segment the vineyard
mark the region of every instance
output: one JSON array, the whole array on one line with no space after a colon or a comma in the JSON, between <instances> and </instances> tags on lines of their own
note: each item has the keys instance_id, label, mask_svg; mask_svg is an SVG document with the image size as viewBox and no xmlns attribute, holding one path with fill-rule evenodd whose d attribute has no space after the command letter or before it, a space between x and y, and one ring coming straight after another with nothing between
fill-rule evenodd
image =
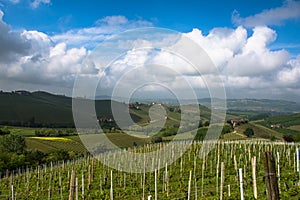
<instances>
[{"instance_id":1,"label":"vineyard","mask_svg":"<svg viewBox=\"0 0 300 200\"><path fill-rule=\"evenodd\" d=\"M151 195L153 199L242 199L267 199L266 191L264 165L264 152L271 151L274 155L276 166L276 174L278 181L279 192L281 199L300 199L299 174L299 161L296 155L296 150L300 144L278 142L254 141L244 140L246 141L218 141L213 149L202 159L201 155L202 142L194 142L186 152L172 164L164 163L161 158L144 160L144 165L151 166L152 172L141 171L141 173L127 172L121 172L122 166L118 165L119 170L110 168L102 164L97 158L87 157L70 161L63 161L33 168L25 168L2 174L0 181L0 199L117 199L147 199ZM160 143L127 150L141 153L153 151L165 147L166 143ZM111 159L121 152L106 152L98 156L118 164L119 159ZM184 146L187 142L177 142L177 144ZM173 144L169 143L170 151ZM167 166L162 169L157 166Z\"/></svg>"}]
</instances>

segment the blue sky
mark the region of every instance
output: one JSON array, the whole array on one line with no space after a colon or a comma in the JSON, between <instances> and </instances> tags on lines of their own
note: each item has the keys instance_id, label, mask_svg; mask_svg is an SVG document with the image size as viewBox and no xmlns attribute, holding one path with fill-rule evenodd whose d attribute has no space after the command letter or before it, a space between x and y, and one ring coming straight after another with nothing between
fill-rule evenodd
<instances>
[{"instance_id":1,"label":"blue sky","mask_svg":"<svg viewBox=\"0 0 300 200\"><path fill-rule=\"evenodd\" d=\"M103 0L99 1L43 0L0 0L0 8L2 15L0 30L4 30L1 41L5 50L0 51L0 83L3 90L24 89L34 90L41 89L53 92L70 94L73 76L80 71L80 64L93 48L110 36L132 28L137 28L150 26L166 28L178 31L192 38L208 52L217 66L221 71L229 96L239 98L247 97L280 98L298 100L300 91L300 1L277 1L273 0L261 1L243 1L239 0L227 1L195 1L143 0ZM36 75L41 73L46 75L33 80ZM250 57L259 62L249 62ZM259 74L252 72L252 68L258 70ZM58 61L63 59L67 60L63 63ZM232 69L236 73L229 73ZM74 69L74 65L79 67ZM257 83L258 87L252 83ZM59 54L60 59L56 58ZM46 64L43 60L47 60Z\"/></svg>"},{"instance_id":2,"label":"blue sky","mask_svg":"<svg viewBox=\"0 0 300 200\"><path fill-rule=\"evenodd\" d=\"M244 17L256 14L264 10L282 6L283 1L273 0L259 1L261 0L249 1L241 1L243 0L229 1L226 0L221 3L218 1L190 1L150 0L131 0L127 1L121 0L100 0L102 1L93 0L84 2L68 0L61 1L59 0L53 0L49 3L41 3L38 8L32 8L29 0L21 1L17 4L2 0L2 11L6 13L4 19L12 26L17 29L34 29L51 34L62 32L69 29L93 26L97 20L107 16L122 15L132 20L141 19L152 22L154 26L169 28L178 31L187 32L196 27L207 33L214 27L235 27L231 19L233 11L236 10ZM300 25L299 19L292 19L279 26L275 26L278 32L279 30L278 43L300 43L300 38L296 36L300 34L300 29L294 28Z\"/></svg>"}]
</instances>

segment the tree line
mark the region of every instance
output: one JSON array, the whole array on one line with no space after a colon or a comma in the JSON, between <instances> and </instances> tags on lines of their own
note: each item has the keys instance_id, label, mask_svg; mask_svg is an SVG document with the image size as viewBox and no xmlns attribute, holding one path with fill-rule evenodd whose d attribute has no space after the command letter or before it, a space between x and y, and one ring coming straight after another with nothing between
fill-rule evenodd
<instances>
[{"instance_id":1,"label":"tree line","mask_svg":"<svg viewBox=\"0 0 300 200\"><path fill-rule=\"evenodd\" d=\"M46 153L38 150L26 150L26 146L25 137L18 135L8 134L0 137L0 172L2 173L8 170L14 170L26 166L36 166L41 164L48 163L61 160L66 160L73 159L80 156L84 156L82 154L71 151L62 150L58 150Z\"/></svg>"}]
</instances>

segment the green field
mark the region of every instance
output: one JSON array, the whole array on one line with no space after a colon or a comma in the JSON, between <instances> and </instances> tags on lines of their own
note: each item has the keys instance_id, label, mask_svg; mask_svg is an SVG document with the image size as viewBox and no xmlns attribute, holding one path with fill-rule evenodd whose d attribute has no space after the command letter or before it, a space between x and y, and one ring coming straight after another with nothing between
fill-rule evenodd
<instances>
[{"instance_id":1,"label":"green field","mask_svg":"<svg viewBox=\"0 0 300 200\"><path fill-rule=\"evenodd\" d=\"M254 137L258 138L271 139L273 137L277 139L282 139L282 134L274 130L268 128L259 124L253 123L249 123L238 126L234 129L240 134L243 134L246 129L249 128L253 129L254 133Z\"/></svg>"},{"instance_id":2,"label":"green field","mask_svg":"<svg viewBox=\"0 0 300 200\"><path fill-rule=\"evenodd\" d=\"M279 124L285 127L295 126L296 125L300 125L300 113L296 113L294 114L286 115L282 115L269 117L265 119L265 123L269 125L270 124Z\"/></svg>"},{"instance_id":3,"label":"green field","mask_svg":"<svg viewBox=\"0 0 300 200\"><path fill-rule=\"evenodd\" d=\"M300 125L295 125L288 127L288 129L289 129L300 132Z\"/></svg>"},{"instance_id":4,"label":"green field","mask_svg":"<svg viewBox=\"0 0 300 200\"><path fill-rule=\"evenodd\" d=\"M82 143L81 139L78 135L74 136L52 137L36 137L35 131L40 129L39 128L13 127L8 127L12 134L24 136L25 138L27 150L38 150L44 152L49 152L60 149L68 151L72 151L80 153L86 153L86 149ZM151 138L143 138L135 137L119 132L114 133L107 133L106 135L102 134L93 134L81 135L86 141L90 140L92 144L96 140L102 141L105 136L112 142L116 145L121 148L132 147L136 145L140 146L151 142Z\"/></svg>"},{"instance_id":5,"label":"green field","mask_svg":"<svg viewBox=\"0 0 300 200\"><path fill-rule=\"evenodd\" d=\"M272 128L272 130L277 132L283 135L289 135L296 136L300 134L300 127L299 129L300 123L300 113L296 113L288 115L283 115L268 117L264 119L257 122L257 125L261 125L265 127L266 128L270 129L271 125L277 125L280 127L278 128Z\"/></svg>"}]
</instances>

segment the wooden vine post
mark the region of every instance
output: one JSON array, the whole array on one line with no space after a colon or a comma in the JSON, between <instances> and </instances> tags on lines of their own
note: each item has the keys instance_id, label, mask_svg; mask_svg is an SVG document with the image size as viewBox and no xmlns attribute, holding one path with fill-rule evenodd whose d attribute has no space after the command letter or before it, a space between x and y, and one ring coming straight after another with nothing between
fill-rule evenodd
<instances>
[{"instance_id":1,"label":"wooden vine post","mask_svg":"<svg viewBox=\"0 0 300 200\"><path fill-rule=\"evenodd\" d=\"M221 162L221 176L220 191L220 200L224 199L223 198L224 183L225 173L224 175L225 171L224 162Z\"/></svg>"},{"instance_id":2,"label":"wooden vine post","mask_svg":"<svg viewBox=\"0 0 300 200\"><path fill-rule=\"evenodd\" d=\"M253 186L254 198L257 199L257 191L256 176L256 157L254 156L251 160L252 168L252 172Z\"/></svg>"},{"instance_id":3,"label":"wooden vine post","mask_svg":"<svg viewBox=\"0 0 300 200\"><path fill-rule=\"evenodd\" d=\"M243 183L243 172L242 174L243 169L241 168L239 168L239 175L240 189L240 199L243 200L244 200L244 196Z\"/></svg>"},{"instance_id":4,"label":"wooden vine post","mask_svg":"<svg viewBox=\"0 0 300 200\"><path fill-rule=\"evenodd\" d=\"M82 182L81 180L82 186L82 199L84 199L84 195L85 191L84 190L84 174L82 174Z\"/></svg>"},{"instance_id":5,"label":"wooden vine post","mask_svg":"<svg viewBox=\"0 0 300 200\"><path fill-rule=\"evenodd\" d=\"M157 169L155 169L155 200L157 200Z\"/></svg>"},{"instance_id":6,"label":"wooden vine post","mask_svg":"<svg viewBox=\"0 0 300 200\"><path fill-rule=\"evenodd\" d=\"M73 169L72 172L70 180L70 185L69 196L69 200L74 200L74 195L75 181L75 172Z\"/></svg>"},{"instance_id":7,"label":"wooden vine post","mask_svg":"<svg viewBox=\"0 0 300 200\"><path fill-rule=\"evenodd\" d=\"M110 194L110 200L113 200L113 173L111 169L111 181Z\"/></svg>"},{"instance_id":8,"label":"wooden vine post","mask_svg":"<svg viewBox=\"0 0 300 200\"><path fill-rule=\"evenodd\" d=\"M191 170L189 176L188 189L188 198L186 199L190 200L191 194L191 180L192 176L192 172Z\"/></svg>"},{"instance_id":9,"label":"wooden vine post","mask_svg":"<svg viewBox=\"0 0 300 200\"><path fill-rule=\"evenodd\" d=\"M267 191L268 200L279 200L279 192L276 174L275 160L273 155L272 152L265 152L264 155L265 160L264 162L265 180Z\"/></svg>"}]
</instances>

